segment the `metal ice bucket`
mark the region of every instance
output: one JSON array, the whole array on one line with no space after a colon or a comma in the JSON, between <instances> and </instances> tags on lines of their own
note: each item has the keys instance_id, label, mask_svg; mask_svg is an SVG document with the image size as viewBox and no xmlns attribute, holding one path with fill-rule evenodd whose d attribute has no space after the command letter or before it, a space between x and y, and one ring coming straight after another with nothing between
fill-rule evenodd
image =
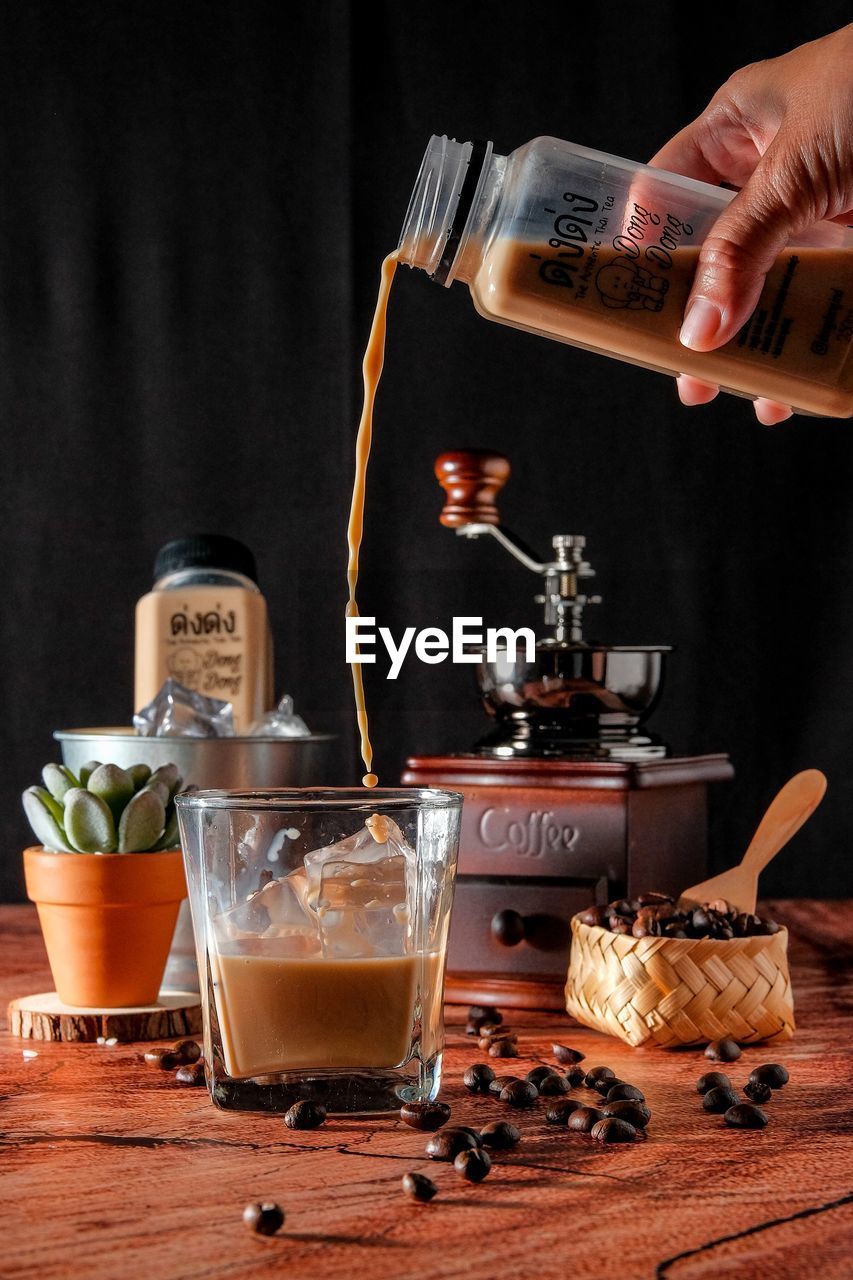
<instances>
[{"instance_id":1,"label":"metal ice bucket","mask_svg":"<svg viewBox=\"0 0 853 1280\"><path fill-rule=\"evenodd\" d=\"M277 788L320 787L333 781L329 776L330 749L335 735L315 735L295 738L232 737L226 738L140 737L129 727L56 730L53 737L61 744L63 763L74 772L91 759L126 766L143 762L153 769L171 761L177 766L185 786L193 785L203 789L267 790ZM186 899L181 906L163 984L165 990L199 991L199 987L189 907Z\"/></svg>"}]
</instances>

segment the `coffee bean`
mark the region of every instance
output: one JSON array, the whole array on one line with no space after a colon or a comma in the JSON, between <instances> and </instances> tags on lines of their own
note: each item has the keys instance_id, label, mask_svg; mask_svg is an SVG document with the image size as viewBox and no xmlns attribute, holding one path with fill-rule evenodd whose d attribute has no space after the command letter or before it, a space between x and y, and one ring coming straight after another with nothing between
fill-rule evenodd
<instances>
[{"instance_id":1,"label":"coffee bean","mask_svg":"<svg viewBox=\"0 0 853 1280\"><path fill-rule=\"evenodd\" d=\"M448 1104L440 1102L418 1101L411 1101L403 1104L400 1108L400 1119L411 1128L428 1132L434 1132L449 1120L452 1111Z\"/></svg>"},{"instance_id":2,"label":"coffee bean","mask_svg":"<svg viewBox=\"0 0 853 1280\"><path fill-rule=\"evenodd\" d=\"M703 1107L705 1111L716 1114L721 1114L738 1103L738 1095L732 1088L716 1087L708 1091L703 1097Z\"/></svg>"},{"instance_id":3,"label":"coffee bean","mask_svg":"<svg viewBox=\"0 0 853 1280\"><path fill-rule=\"evenodd\" d=\"M523 1079L504 1086L500 1094L500 1100L510 1106L520 1109L525 1109L533 1106L539 1094L538 1088L529 1081Z\"/></svg>"},{"instance_id":4,"label":"coffee bean","mask_svg":"<svg viewBox=\"0 0 853 1280\"><path fill-rule=\"evenodd\" d=\"M415 1172L407 1172L402 1179L402 1186L405 1193L413 1199L420 1202L428 1202L434 1198L438 1189L433 1181L425 1175Z\"/></svg>"},{"instance_id":5,"label":"coffee bean","mask_svg":"<svg viewBox=\"0 0 853 1280\"><path fill-rule=\"evenodd\" d=\"M738 1128L759 1129L765 1127L769 1121L766 1114L760 1107L747 1103L739 1103L732 1106L725 1112L724 1119L728 1126Z\"/></svg>"},{"instance_id":6,"label":"coffee bean","mask_svg":"<svg viewBox=\"0 0 853 1280\"><path fill-rule=\"evenodd\" d=\"M201 1047L194 1039L184 1039L177 1042L173 1047L172 1051L178 1058L181 1065L193 1063L201 1057Z\"/></svg>"},{"instance_id":7,"label":"coffee bean","mask_svg":"<svg viewBox=\"0 0 853 1280\"><path fill-rule=\"evenodd\" d=\"M184 1086L204 1086L206 1082L205 1077L203 1062L200 1060L180 1066L175 1073L175 1079L178 1084Z\"/></svg>"},{"instance_id":8,"label":"coffee bean","mask_svg":"<svg viewBox=\"0 0 853 1280\"><path fill-rule=\"evenodd\" d=\"M730 1078L722 1072L715 1071L711 1071L704 1074L698 1079L696 1087L698 1093L703 1096L711 1089L716 1087L725 1088L731 1088L732 1084Z\"/></svg>"},{"instance_id":9,"label":"coffee bean","mask_svg":"<svg viewBox=\"0 0 853 1280\"><path fill-rule=\"evenodd\" d=\"M472 1005L468 1011L468 1018L470 1021L489 1022L500 1024L503 1020L503 1016L499 1010L493 1006L486 1006Z\"/></svg>"},{"instance_id":10,"label":"coffee bean","mask_svg":"<svg viewBox=\"0 0 853 1280\"><path fill-rule=\"evenodd\" d=\"M577 915L580 922L591 927L607 927L609 916L609 908L602 906L592 906Z\"/></svg>"},{"instance_id":11,"label":"coffee bean","mask_svg":"<svg viewBox=\"0 0 853 1280\"><path fill-rule=\"evenodd\" d=\"M478 1140L471 1133L456 1127L447 1127L434 1134L427 1142L425 1152L430 1159L449 1162L453 1161L460 1152L466 1149L475 1149L478 1145Z\"/></svg>"},{"instance_id":12,"label":"coffee bean","mask_svg":"<svg viewBox=\"0 0 853 1280\"><path fill-rule=\"evenodd\" d=\"M501 1075L496 1077L488 1086L488 1091L490 1094L499 1095L504 1087L508 1084L516 1082L519 1078L512 1075Z\"/></svg>"},{"instance_id":13,"label":"coffee bean","mask_svg":"<svg viewBox=\"0 0 853 1280\"><path fill-rule=\"evenodd\" d=\"M595 1123L590 1131L591 1137L596 1140L605 1144L630 1142L636 1137L637 1131L633 1125L622 1119L611 1117L606 1117Z\"/></svg>"},{"instance_id":14,"label":"coffee bean","mask_svg":"<svg viewBox=\"0 0 853 1280\"><path fill-rule=\"evenodd\" d=\"M571 1114L581 1108L581 1104L573 1099L560 1099L548 1105L545 1114L546 1122L553 1125L566 1126Z\"/></svg>"},{"instance_id":15,"label":"coffee bean","mask_svg":"<svg viewBox=\"0 0 853 1280\"><path fill-rule=\"evenodd\" d=\"M754 1068L749 1077L749 1084L767 1084L774 1090L782 1088L790 1079L789 1073L785 1067L780 1064L774 1063L770 1064L764 1064Z\"/></svg>"},{"instance_id":16,"label":"coffee bean","mask_svg":"<svg viewBox=\"0 0 853 1280\"><path fill-rule=\"evenodd\" d=\"M181 1065L181 1058L174 1052L174 1048L159 1048L149 1050L144 1053L144 1061L150 1065L165 1071L171 1071Z\"/></svg>"},{"instance_id":17,"label":"coffee bean","mask_svg":"<svg viewBox=\"0 0 853 1280\"><path fill-rule=\"evenodd\" d=\"M608 1067L604 1066L596 1066L587 1071L584 1080L585 1085L590 1088L595 1089L598 1087L598 1080L611 1079L615 1081L615 1072Z\"/></svg>"},{"instance_id":18,"label":"coffee bean","mask_svg":"<svg viewBox=\"0 0 853 1280\"><path fill-rule=\"evenodd\" d=\"M466 1180L473 1183L480 1183L486 1178L492 1167L492 1161L487 1151L480 1149L462 1150L454 1159L454 1168L459 1175Z\"/></svg>"},{"instance_id":19,"label":"coffee bean","mask_svg":"<svg viewBox=\"0 0 853 1280\"><path fill-rule=\"evenodd\" d=\"M519 1054L517 1046L513 1041L502 1039L491 1043L488 1049L489 1056L497 1058L518 1058Z\"/></svg>"},{"instance_id":20,"label":"coffee bean","mask_svg":"<svg viewBox=\"0 0 853 1280\"><path fill-rule=\"evenodd\" d=\"M326 1118L326 1108L319 1103L309 1100L302 1100L292 1105L284 1114L284 1123L288 1128L296 1130L313 1130L323 1124Z\"/></svg>"},{"instance_id":21,"label":"coffee bean","mask_svg":"<svg viewBox=\"0 0 853 1280\"><path fill-rule=\"evenodd\" d=\"M480 1130L480 1136L483 1146L495 1150L505 1150L510 1149L518 1144L521 1138L519 1130L511 1123L504 1121L490 1122Z\"/></svg>"},{"instance_id":22,"label":"coffee bean","mask_svg":"<svg viewBox=\"0 0 853 1280\"><path fill-rule=\"evenodd\" d=\"M495 1078L495 1073L488 1064L477 1063L467 1068L463 1075L463 1084L469 1092L478 1094L487 1093L490 1085Z\"/></svg>"},{"instance_id":23,"label":"coffee bean","mask_svg":"<svg viewBox=\"0 0 853 1280\"><path fill-rule=\"evenodd\" d=\"M556 1043L552 1045L552 1053L557 1062L563 1065L574 1064L584 1060L585 1054L567 1046Z\"/></svg>"},{"instance_id":24,"label":"coffee bean","mask_svg":"<svg viewBox=\"0 0 853 1280\"><path fill-rule=\"evenodd\" d=\"M456 1125L452 1127L460 1132L467 1134L473 1138L475 1143L478 1147L484 1145L482 1141L481 1135L479 1130L473 1127L464 1125Z\"/></svg>"},{"instance_id":25,"label":"coffee bean","mask_svg":"<svg viewBox=\"0 0 853 1280\"><path fill-rule=\"evenodd\" d=\"M575 1088L579 1087L584 1083L585 1077L585 1073L583 1068L579 1066L574 1066L569 1069L565 1076L566 1082L570 1088Z\"/></svg>"},{"instance_id":26,"label":"coffee bean","mask_svg":"<svg viewBox=\"0 0 853 1280\"><path fill-rule=\"evenodd\" d=\"M759 1081L754 1083L749 1082L745 1085L743 1091L746 1096L752 1103L764 1105L772 1099L773 1091L770 1085Z\"/></svg>"},{"instance_id":27,"label":"coffee bean","mask_svg":"<svg viewBox=\"0 0 853 1280\"><path fill-rule=\"evenodd\" d=\"M645 1129L651 1118L651 1111L643 1102L623 1101L607 1102L602 1109L602 1114L606 1117L612 1117L626 1121L637 1129Z\"/></svg>"},{"instance_id":28,"label":"coffee bean","mask_svg":"<svg viewBox=\"0 0 853 1280\"><path fill-rule=\"evenodd\" d=\"M727 1062L736 1061L741 1055L742 1051L739 1045L729 1037L710 1042L705 1051L705 1057L714 1061Z\"/></svg>"},{"instance_id":29,"label":"coffee bean","mask_svg":"<svg viewBox=\"0 0 853 1280\"><path fill-rule=\"evenodd\" d=\"M645 1102L645 1095L638 1087L628 1084L620 1084L612 1087L606 1094L606 1100L609 1102L624 1101L630 1101Z\"/></svg>"},{"instance_id":30,"label":"coffee bean","mask_svg":"<svg viewBox=\"0 0 853 1280\"><path fill-rule=\"evenodd\" d=\"M538 1086L541 1096L546 1097L555 1097L568 1093L570 1086L564 1077L556 1074L545 1077Z\"/></svg>"},{"instance_id":31,"label":"coffee bean","mask_svg":"<svg viewBox=\"0 0 853 1280\"><path fill-rule=\"evenodd\" d=\"M567 1124L568 1128L581 1133L589 1133L595 1124L605 1118L602 1111L596 1108L581 1106L574 1110L568 1117Z\"/></svg>"},{"instance_id":32,"label":"coffee bean","mask_svg":"<svg viewBox=\"0 0 853 1280\"><path fill-rule=\"evenodd\" d=\"M602 1076L597 1079L596 1083L592 1086L594 1090L605 1098L611 1089L627 1085L627 1082L615 1076Z\"/></svg>"},{"instance_id":33,"label":"coffee bean","mask_svg":"<svg viewBox=\"0 0 853 1280\"><path fill-rule=\"evenodd\" d=\"M549 1066L537 1066L527 1073L526 1079L535 1085L538 1089L542 1081L549 1077L557 1077L558 1075L555 1069Z\"/></svg>"},{"instance_id":34,"label":"coffee bean","mask_svg":"<svg viewBox=\"0 0 853 1280\"><path fill-rule=\"evenodd\" d=\"M498 1038L502 1036L508 1038L517 1039L515 1033L512 1033L509 1028L505 1027L500 1023L486 1022L481 1025L480 1030L480 1036L485 1037Z\"/></svg>"},{"instance_id":35,"label":"coffee bean","mask_svg":"<svg viewBox=\"0 0 853 1280\"><path fill-rule=\"evenodd\" d=\"M283 1226L285 1219L285 1214L281 1207L275 1202L248 1203L243 1210L243 1221L246 1227L262 1235L273 1235Z\"/></svg>"}]
</instances>

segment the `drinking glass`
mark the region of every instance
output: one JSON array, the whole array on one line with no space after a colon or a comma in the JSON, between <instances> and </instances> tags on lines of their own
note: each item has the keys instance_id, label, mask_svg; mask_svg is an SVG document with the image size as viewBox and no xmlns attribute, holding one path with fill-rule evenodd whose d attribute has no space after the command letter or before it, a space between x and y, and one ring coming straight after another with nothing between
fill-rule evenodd
<instances>
[{"instance_id":1,"label":"drinking glass","mask_svg":"<svg viewBox=\"0 0 853 1280\"><path fill-rule=\"evenodd\" d=\"M399 1109L403 1101L434 1099L440 1086L443 1043L443 989L446 946L455 875L462 796L439 790L296 790L198 791L176 797L202 994L205 1068L212 1101L223 1109L279 1112L304 1099L321 1103L329 1113L376 1113Z\"/></svg>"}]
</instances>

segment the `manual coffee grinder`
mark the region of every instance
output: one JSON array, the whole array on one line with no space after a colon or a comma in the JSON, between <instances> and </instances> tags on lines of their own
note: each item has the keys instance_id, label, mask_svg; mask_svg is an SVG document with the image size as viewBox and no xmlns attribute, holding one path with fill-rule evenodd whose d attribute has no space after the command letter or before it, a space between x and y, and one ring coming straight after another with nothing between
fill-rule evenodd
<instances>
[{"instance_id":1,"label":"manual coffee grinder","mask_svg":"<svg viewBox=\"0 0 853 1280\"><path fill-rule=\"evenodd\" d=\"M511 473L508 459L491 451L459 451L440 455L434 469L447 498L439 521L465 538L489 536L544 583L535 601L544 606L544 631L529 662L523 646L482 655L474 671L491 727L468 753L409 757L402 780L405 785L451 787L464 795L457 883L448 950L447 999L464 1003L495 1003L524 1008L563 1008L572 915L587 906L654 889L674 892L706 875L708 784L734 776L727 754L678 757L645 724L660 695L669 646L603 645L584 641L584 611L601 599L588 593L595 572L586 558L586 539L578 534L554 535L551 560L541 561L499 522L496 497Z\"/></svg>"}]
</instances>

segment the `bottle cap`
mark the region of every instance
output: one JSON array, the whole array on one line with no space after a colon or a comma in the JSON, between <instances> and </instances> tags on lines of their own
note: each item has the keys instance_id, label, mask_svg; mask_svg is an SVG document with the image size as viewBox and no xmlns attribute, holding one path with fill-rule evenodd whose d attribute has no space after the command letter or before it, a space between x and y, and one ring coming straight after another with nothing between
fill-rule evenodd
<instances>
[{"instance_id":1,"label":"bottle cap","mask_svg":"<svg viewBox=\"0 0 853 1280\"><path fill-rule=\"evenodd\" d=\"M257 584L257 569L253 554L246 546L237 540L223 535L195 535L172 540L164 545L157 554L154 565L154 575L155 581L172 572L191 567L227 570L239 573Z\"/></svg>"}]
</instances>

